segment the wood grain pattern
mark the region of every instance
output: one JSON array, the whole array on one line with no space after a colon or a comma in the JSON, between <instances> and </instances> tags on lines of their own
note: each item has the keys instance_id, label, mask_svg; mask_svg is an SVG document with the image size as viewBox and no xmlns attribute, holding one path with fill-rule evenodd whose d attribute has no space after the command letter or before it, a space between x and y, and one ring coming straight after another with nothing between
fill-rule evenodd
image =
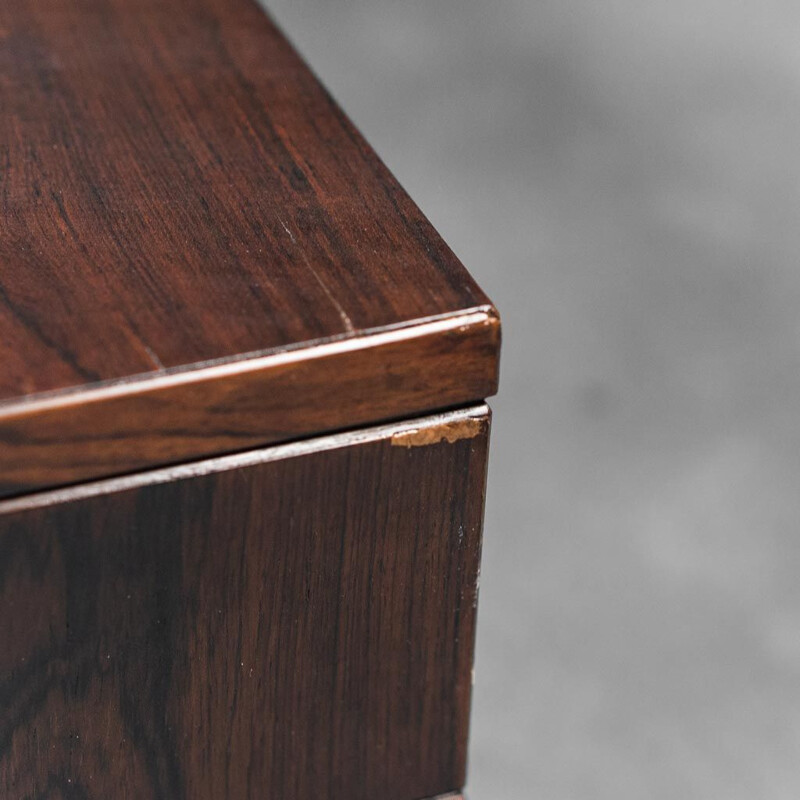
<instances>
[{"instance_id":1,"label":"wood grain pattern","mask_svg":"<svg viewBox=\"0 0 800 800\"><path fill-rule=\"evenodd\" d=\"M41 399L10 409L0 408L0 497L4 496L243 449L464 404L493 394L496 388L496 358L499 330L496 318L489 310L286 353L281 353L103 388L70 396Z\"/></svg>"},{"instance_id":2,"label":"wood grain pattern","mask_svg":"<svg viewBox=\"0 0 800 800\"><path fill-rule=\"evenodd\" d=\"M486 297L268 18L251 0L2 0L0 15L0 497L473 402L495 393L500 323ZM455 320L438 343L426 323ZM328 343L357 342L348 355L324 349ZM483 315L478 323L458 333L458 320ZM291 367L274 359L281 352L294 353ZM404 331L388 344L382 333Z\"/></svg>"},{"instance_id":3,"label":"wood grain pattern","mask_svg":"<svg viewBox=\"0 0 800 800\"><path fill-rule=\"evenodd\" d=\"M463 786L489 414L481 407L421 420L297 443L155 472L0 502L0 794L9 798L227 800L270 797L297 800L407 800L457 791ZM408 446L410 431L439 430L428 445Z\"/></svg>"},{"instance_id":4,"label":"wood grain pattern","mask_svg":"<svg viewBox=\"0 0 800 800\"><path fill-rule=\"evenodd\" d=\"M489 301L267 17L251 0L4 0L0 5L0 362L0 401L59 390L362 332L486 305Z\"/></svg>"}]
</instances>

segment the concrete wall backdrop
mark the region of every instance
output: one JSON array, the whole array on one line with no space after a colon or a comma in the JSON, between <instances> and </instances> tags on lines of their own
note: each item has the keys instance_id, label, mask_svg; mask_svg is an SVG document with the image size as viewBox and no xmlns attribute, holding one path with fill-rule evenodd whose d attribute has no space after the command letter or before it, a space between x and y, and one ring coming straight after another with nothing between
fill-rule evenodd
<instances>
[{"instance_id":1,"label":"concrete wall backdrop","mask_svg":"<svg viewBox=\"0 0 800 800\"><path fill-rule=\"evenodd\" d=\"M800 48L800 4L778 0L743 3L718 0L408 0L267 0L267 5L362 130L502 310L505 327L502 393L493 403L496 412L481 600L470 774L472 800L796 800L800 795Z\"/></svg>"}]
</instances>

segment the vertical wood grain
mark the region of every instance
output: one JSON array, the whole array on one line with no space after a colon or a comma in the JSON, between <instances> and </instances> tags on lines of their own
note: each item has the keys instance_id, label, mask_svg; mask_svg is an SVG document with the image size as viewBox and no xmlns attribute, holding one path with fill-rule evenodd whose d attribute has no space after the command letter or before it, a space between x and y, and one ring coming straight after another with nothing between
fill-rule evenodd
<instances>
[{"instance_id":1,"label":"vertical wood grain","mask_svg":"<svg viewBox=\"0 0 800 800\"><path fill-rule=\"evenodd\" d=\"M442 422L438 435L390 434L368 442L342 436L342 446L271 460L219 471L130 487L109 481L107 490L22 509L0 504L0 796L11 798L219 800L253 798L410 800L459 790L464 778L488 427L488 417L479 415L465 428Z\"/></svg>"}]
</instances>

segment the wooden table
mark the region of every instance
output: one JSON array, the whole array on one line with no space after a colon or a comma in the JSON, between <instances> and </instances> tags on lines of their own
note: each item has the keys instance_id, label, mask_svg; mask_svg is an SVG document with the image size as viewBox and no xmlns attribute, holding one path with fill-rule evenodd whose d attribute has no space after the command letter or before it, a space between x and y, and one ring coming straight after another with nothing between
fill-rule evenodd
<instances>
[{"instance_id":1,"label":"wooden table","mask_svg":"<svg viewBox=\"0 0 800 800\"><path fill-rule=\"evenodd\" d=\"M459 792L464 782L489 416L482 399L496 392L500 325L491 303L269 19L251 0L5 0L0 6L0 723L0 798L237 800L245 798L409 800Z\"/></svg>"}]
</instances>

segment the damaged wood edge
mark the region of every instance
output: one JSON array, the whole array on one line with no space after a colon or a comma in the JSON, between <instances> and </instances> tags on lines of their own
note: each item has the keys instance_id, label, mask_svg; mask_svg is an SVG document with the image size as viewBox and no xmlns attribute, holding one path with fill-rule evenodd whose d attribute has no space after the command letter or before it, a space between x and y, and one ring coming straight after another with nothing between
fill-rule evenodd
<instances>
[{"instance_id":1,"label":"damaged wood edge","mask_svg":"<svg viewBox=\"0 0 800 800\"><path fill-rule=\"evenodd\" d=\"M428 447L446 440L451 443L464 438L474 438L487 431L491 418L491 410L487 404L483 403L472 407L431 415L421 418L352 431L336 433L302 441L276 445L242 453L215 457L196 462L151 470L131 475L99 480L75 486L37 492L16 498L0 499L0 516L30 509L59 504L101 495L135 489L151 485L169 483L291 458L373 442L386 441L392 446L405 437L429 437ZM451 439L455 430L471 432Z\"/></svg>"},{"instance_id":2,"label":"damaged wood edge","mask_svg":"<svg viewBox=\"0 0 800 800\"><path fill-rule=\"evenodd\" d=\"M474 438L482 433L485 421L481 419L467 418L440 425L434 428L429 427L400 432L392 436L391 446L410 448L427 446L444 442L451 444L461 440Z\"/></svg>"},{"instance_id":3,"label":"damaged wood edge","mask_svg":"<svg viewBox=\"0 0 800 800\"><path fill-rule=\"evenodd\" d=\"M41 397L9 407L0 405L0 498L15 496L243 451L402 418L410 418L481 402L497 391L501 326L494 308L487 307L402 327L238 361L169 374L152 375L134 382L94 387L68 395Z\"/></svg>"}]
</instances>

